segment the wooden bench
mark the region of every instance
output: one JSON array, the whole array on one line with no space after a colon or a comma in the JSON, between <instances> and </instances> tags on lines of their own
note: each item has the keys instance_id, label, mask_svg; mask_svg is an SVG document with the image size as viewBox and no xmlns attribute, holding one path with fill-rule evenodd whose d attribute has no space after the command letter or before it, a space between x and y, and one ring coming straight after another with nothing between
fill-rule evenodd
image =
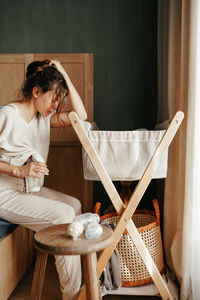
<instances>
[{"instance_id":1,"label":"wooden bench","mask_svg":"<svg viewBox=\"0 0 200 300\"><path fill-rule=\"evenodd\" d=\"M32 262L35 256L35 251L32 245L32 241L34 232L21 226L17 226L14 230L0 238L0 300L7 300L10 295Z\"/></svg>"}]
</instances>

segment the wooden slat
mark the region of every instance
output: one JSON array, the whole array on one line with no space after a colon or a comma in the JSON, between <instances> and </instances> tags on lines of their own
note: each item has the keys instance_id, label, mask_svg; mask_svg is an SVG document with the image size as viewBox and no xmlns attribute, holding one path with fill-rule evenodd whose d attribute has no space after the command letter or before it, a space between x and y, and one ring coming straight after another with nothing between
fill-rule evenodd
<instances>
[{"instance_id":1,"label":"wooden slat","mask_svg":"<svg viewBox=\"0 0 200 300\"><path fill-rule=\"evenodd\" d=\"M85 106L88 116L88 121L91 122L93 121L93 101L89 100L94 98L93 97L94 90L93 83L93 55L87 54L85 54L84 73L84 78L86 83L84 89L84 97L85 101L84 102Z\"/></svg>"},{"instance_id":2,"label":"wooden slat","mask_svg":"<svg viewBox=\"0 0 200 300\"><path fill-rule=\"evenodd\" d=\"M61 62L69 62L80 63L84 63L85 61L85 55L91 55L92 57L92 54L82 53L36 53L38 54L34 54L34 60L52 59L56 59L60 61Z\"/></svg>"},{"instance_id":3,"label":"wooden slat","mask_svg":"<svg viewBox=\"0 0 200 300\"><path fill-rule=\"evenodd\" d=\"M10 64L15 63L13 64L18 63L24 63L25 61L25 54L0 54L0 63L8 63Z\"/></svg>"},{"instance_id":4,"label":"wooden slat","mask_svg":"<svg viewBox=\"0 0 200 300\"><path fill-rule=\"evenodd\" d=\"M0 105L2 105L6 103L11 101L15 101L18 97L18 93L20 89L24 79L24 62L20 62L20 63L16 62L10 63L6 61L5 62L1 61L0 62L0 91L1 89Z\"/></svg>"}]
</instances>

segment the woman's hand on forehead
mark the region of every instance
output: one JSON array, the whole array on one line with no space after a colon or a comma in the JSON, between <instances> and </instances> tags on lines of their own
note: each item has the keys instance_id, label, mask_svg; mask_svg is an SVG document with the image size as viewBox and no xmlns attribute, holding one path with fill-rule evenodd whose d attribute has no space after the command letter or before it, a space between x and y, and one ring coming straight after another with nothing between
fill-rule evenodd
<instances>
[{"instance_id":1,"label":"woman's hand on forehead","mask_svg":"<svg viewBox=\"0 0 200 300\"><path fill-rule=\"evenodd\" d=\"M56 68L62 75L66 73L66 72L63 67L59 61L55 59L56 60L51 60L50 63L51 67L53 65L55 65Z\"/></svg>"}]
</instances>

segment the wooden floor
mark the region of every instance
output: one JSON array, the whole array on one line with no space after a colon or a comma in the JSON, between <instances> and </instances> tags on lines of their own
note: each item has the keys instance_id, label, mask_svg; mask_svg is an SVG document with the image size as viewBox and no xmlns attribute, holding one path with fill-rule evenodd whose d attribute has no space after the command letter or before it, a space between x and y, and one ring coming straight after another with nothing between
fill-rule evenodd
<instances>
[{"instance_id":1,"label":"wooden floor","mask_svg":"<svg viewBox=\"0 0 200 300\"><path fill-rule=\"evenodd\" d=\"M49 256L48 260L47 267L44 284L42 298L42 300L61 300L62 298L61 293L59 289L59 282L57 272L55 267L54 260L53 256ZM22 279L8 300L29 300L30 298L30 293L33 275L34 268L34 264L33 264ZM132 296L127 296L111 295L107 295L103 297L103 300L156 300L162 299L158 297Z\"/></svg>"}]
</instances>

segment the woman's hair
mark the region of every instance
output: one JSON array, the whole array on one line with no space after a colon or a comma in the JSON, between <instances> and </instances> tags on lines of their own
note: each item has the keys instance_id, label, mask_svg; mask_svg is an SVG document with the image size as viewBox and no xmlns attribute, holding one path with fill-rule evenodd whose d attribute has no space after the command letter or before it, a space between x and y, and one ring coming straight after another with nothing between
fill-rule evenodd
<instances>
[{"instance_id":1,"label":"woman's hair","mask_svg":"<svg viewBox=\"0 0 200 300\"><path fill-rule=\"evenodd\" d=\"M27 100L31 98L32 96L32 91L35 86L39 87L42 93L44 93L51 90L55 90L57 97L61 99L61 100L58 106L57 110L59 113L62 109L64 103L64 99L67 95L68 91L68 88L65 80L63 76L57 69L54 64L50 65L50 60L46 60L42 61L34 61L28 65L26 73L26 78L21 89L21 93L23 98ZM62 96L65 95L64 97Z\"/></svg>"}]
</instances>

